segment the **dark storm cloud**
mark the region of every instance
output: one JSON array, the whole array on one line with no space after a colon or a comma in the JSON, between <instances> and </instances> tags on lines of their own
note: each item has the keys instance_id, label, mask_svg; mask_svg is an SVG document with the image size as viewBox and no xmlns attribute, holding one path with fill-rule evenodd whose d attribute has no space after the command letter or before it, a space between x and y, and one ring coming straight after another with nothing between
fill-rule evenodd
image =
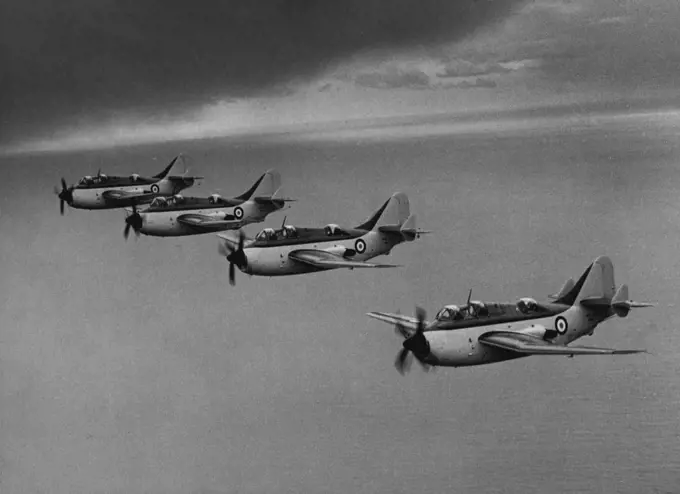
<instances>
[{"instance_id":1,"label":"dark storm cloud","mask_svg":"<svg viewBox=\"0 0 680 494\"><path fill-rule=\"evenodd\" d=\"M511 8L524 0L204 0L191 2L160 0L74 0L66 1L36 0L6 2L0 7L1 61L4 75L0 83L0 130L6 138L10 132L44 129L56 124L87 122L130 112L143 115L180 112L222 97L252 95L270 90L278 85L313 75L335 61L365 49L401 49L416 45L455 40L510 13Z\"/></svg>"}]
</instances>

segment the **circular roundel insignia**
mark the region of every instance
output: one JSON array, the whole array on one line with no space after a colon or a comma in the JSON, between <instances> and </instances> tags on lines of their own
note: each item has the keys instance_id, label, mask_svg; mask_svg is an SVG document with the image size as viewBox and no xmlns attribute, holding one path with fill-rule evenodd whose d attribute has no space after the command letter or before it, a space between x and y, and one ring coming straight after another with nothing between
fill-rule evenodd
<instances>
[{"instance_id":1,"label":"circular roundel insignia","mask_svg":"<svg viewBox=\"0 0 680 494\"><path fill-rule=\"evenodd\" d=\"M240 207L236 207L234 211L234 214L237 219L241 219L243 216L243 211Z\"/></svg>"},{"instance_id":2,"label":"circular roundel insignia","mask_svg":"<svg viewBox=\"0 0 680 494\"><path fill-rule=\"evenodd\" d=\"M555 322L555 326L556 330L559 334L564 334L567 332L568 326L567 320L563 317L562 318L561 316L556 318Z\"/></svg>"},{"instance_id":3,"label":"circular roundel insignia","mask_svg":"<svg viewBox=\"0 0 680 494\"><path fill-rule=\"evenodd\" d=\"M362 239L358 239L355 243L355 250L360 254L364 253L366 249L366 245L365 243Z\"/></svg>"},{"instance_id":4,"label":"circular roundel insignia","mask_svg":"<svg viewBox=\"0 0 680 494\"><path fill-rule=\"evenodd\" d=\"M151 187L151 192L155 194L157 194L159 192L159 188L158 185L154 184Z\"/></svg>"}]
</instances>

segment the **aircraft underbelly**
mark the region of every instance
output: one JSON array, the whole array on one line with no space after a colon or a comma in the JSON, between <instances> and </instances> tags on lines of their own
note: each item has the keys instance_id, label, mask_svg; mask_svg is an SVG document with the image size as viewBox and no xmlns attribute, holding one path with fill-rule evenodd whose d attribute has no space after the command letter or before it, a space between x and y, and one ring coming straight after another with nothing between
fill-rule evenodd
<instances>
[{"instance_id":1,"label":"aircraft underbelly","mask_svg":"<svg viewBox=\"0 0 680 494\"><path fill-rule=\"evenodd\" d=\"M508 324L491 327L445 331L430 332L426 333L431 348L431 352L438 360L440 366L459 367L480 365L518 358L519 356L504 350L488 347L478 342L478 338L484 333L493 329L495 330L508 329Z\"/></svg>"},{"instance_id":2,"label":"aircraft underbelly","mask_svg":"<svg viewBox=\"0 0 680 494\"><path fill-rule=\"evenodd\" d=\"M106 189L78 189L73 191L73 207L88 209L104 209L109 207L106 204L100 193Z\"/></svg>"}]
</instances>

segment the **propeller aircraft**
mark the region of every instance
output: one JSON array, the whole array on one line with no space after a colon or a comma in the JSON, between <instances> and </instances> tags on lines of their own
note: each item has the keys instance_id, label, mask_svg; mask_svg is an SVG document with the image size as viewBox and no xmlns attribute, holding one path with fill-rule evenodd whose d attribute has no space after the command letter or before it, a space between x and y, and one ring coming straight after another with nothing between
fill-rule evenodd
<instances>
[{"instance_id":1,"label":"propeller aircraft","mask_svg":"<svg viewBox=\"0 0 680 494\"><path fill-rule=\"evenodd\" d=\"M152 177L143 177L135 173L128 176L111 176L102 174L100 169L96 176L86 176L80 179L77 184L68 186L65 179L61 179L61 191L56 186L54 190L60 201L60 213L64 215L64 202L74 209L86 209L90 210L122 208L148 203L158 196L170 196L194 185L195 181L204 178L199 176L187 176L188 170L182 175L171 175L170 173L177 161L183 155L177 155L164 170Z\"/></svg>"},{"instance_id":2,"label":"propeller aircraft","mask_svg":"<svg viewBox=\"0 0 680 494\"><path fill-rule=\"evenodd\" d=\"M395 265L370 263L365 261L380 255L388 255L395 246L406 241L412 241L427 232L415 228L416 216L410 214L410 205L406 194L399 192L392 195L368 220L353 228L343 228L336 224L329 224L322 228L300 228L284 223L280 229L266 228L252 238L247 238L243 232L227 232L218 235L224 242L219 245L219 252L230 262L229 273L230 284L235 285L235 266L245 274L261 276L285 276L330 270L340 268L378 268L399 267Z\"/></svg>"},{"instance_id":3,"label":"propeller aircraft","mask_svg":"<svg viewBox=\"0 0 680 494\"><path fill-rule=\"evenodd\" d=\"M245 193L233 198L222 198L218 193L206 198L177 195L169 197L156 197L148 207L140 211L134 206L128 210L129 214L125 220L124 236L127 240L131 227L139 237L142 233L151 236L182 236L202 234L240 228L248 224L264 221L268 215L283 208L287 202L293 202L293 199L279 198L277 194L281 188L281 175L273 168L264 173Z\"/></svg>"},{"instance_id":4,"label":"propeller aircraft","mask_svg":"<svg viewBox=\"0 0 680 494\"><path fill-rule=\"evenodd\" d=\"M441 309L433 321L426 321L425 310L416 307L416 318L381 312L369 312L367 316L395 325L395 332L404 338L403 347L395 361L395 367L403 375L410 367L413 356L427 372L431 366L454 367L482 365L536 355L588 355L645 353L645 350L624 350L568 345L586 335L592 335L597 325L614 316L626 317L632 308L655 306L650 303L628 300L628 286L624 284L616 290L613 264L607 256L601 256L594 260L576 283L569 279L552 302L539 303L532 298L522 298L516 303L495 303L469 300L465 306L448 305Z\"/></svg>"}]
</instances>

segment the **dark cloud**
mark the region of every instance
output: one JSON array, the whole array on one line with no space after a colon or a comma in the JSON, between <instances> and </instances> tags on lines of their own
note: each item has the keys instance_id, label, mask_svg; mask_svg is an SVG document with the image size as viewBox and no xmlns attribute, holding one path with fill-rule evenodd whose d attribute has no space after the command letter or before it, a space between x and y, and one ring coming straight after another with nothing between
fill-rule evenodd
<instances>
[{"instance_id":1,"label":"dark cloud","mask_svg":"<svg viewBox=\"0 0 680 494\"><path fill-rule=\"evenodd\" d=\"M0 80L0 132L6 138L12 132L32 130L38 125L48 128L53 125L111 118L123 112L136 112L142 115L182 112L199 104L230 96L253 95L319 72L337 60L365 49L400 49L458 39L506 15L523 0L203 0L191 2L170 0L66 0L59 2L48 0L16 1L0 5L1 60L4 75Z\"/></svg>"}]
</instances>

